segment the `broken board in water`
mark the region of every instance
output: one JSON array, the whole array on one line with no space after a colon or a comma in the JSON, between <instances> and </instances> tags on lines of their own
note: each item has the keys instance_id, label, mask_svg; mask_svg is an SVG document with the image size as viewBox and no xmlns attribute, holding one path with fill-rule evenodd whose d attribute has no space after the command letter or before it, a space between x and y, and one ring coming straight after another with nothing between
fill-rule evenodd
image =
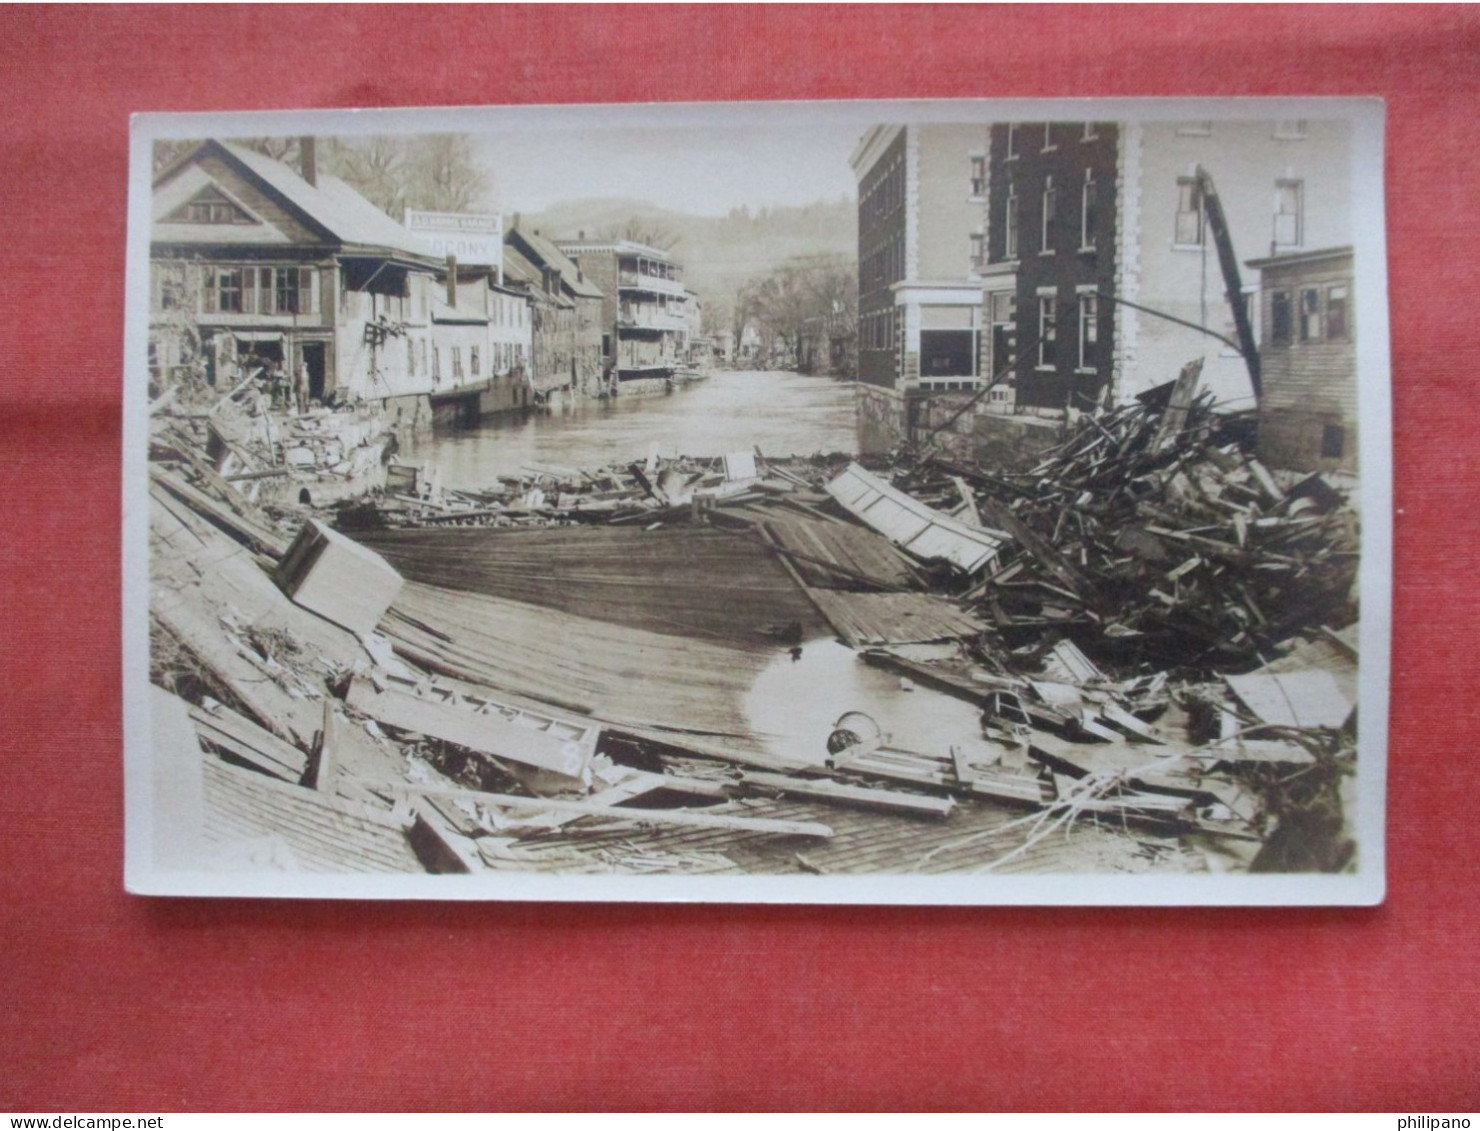
<instances>
[{"instance_id":1,"label":"broken board in water","mask_svg":"<svg viewBox=\"0 0 1480 1131\"><path fill-rule=\"evenodd\" d=\"M382 615L399 594L404 580L383 557L317 521L308 520L281 561L277 573L278 583L295 603L361 636L373 632Z\"/></svg>"}]
</instances>

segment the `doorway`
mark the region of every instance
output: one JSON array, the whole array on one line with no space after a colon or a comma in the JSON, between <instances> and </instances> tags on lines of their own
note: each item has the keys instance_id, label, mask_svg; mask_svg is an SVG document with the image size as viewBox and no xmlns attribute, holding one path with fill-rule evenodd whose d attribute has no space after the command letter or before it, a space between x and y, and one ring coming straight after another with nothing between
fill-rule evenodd
<instances>
[{"instance_id":1,"label":"doorway","mask_svg":"<svg viewBox=\"0 0 1480 1131\"><path fill-rule=\"evenodd\" d=\"M326 342L307 341L300 344L301 358L308 370L309 380L309 399L324 402L327 394L332 387L327 379Z\"/></svg>"}]
</instances>

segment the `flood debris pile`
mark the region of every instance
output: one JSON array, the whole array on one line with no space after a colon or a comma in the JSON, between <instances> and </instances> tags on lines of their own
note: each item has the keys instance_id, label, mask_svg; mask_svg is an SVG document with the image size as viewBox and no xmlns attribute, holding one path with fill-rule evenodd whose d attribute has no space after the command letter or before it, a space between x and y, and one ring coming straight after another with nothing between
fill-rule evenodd
<instances>
[{"instance_id":1,"label":"flood debris pile","mask_svg":"<svg viewBox=\"0 0 1480 1131\"><path fill-rule=\"evenodd\" d=\"M1213 413L1192 380L1082 421L1031 473L1012 475L938 458L770 460L758 452L642 461L590 471L533 470L483 491L449 491L433 469L390 465L383 490L329 513L260 506L222 467L215 418L159 418L151 459L153 680L194 741L156 740L156 755L203 779L203 860L224 867L624 874L1129 871L1341 871L1354 859L1348 820L1355 755L1357 519L1345 483L1269 470L1253 457L1245 421ZM839 705L832 727L812 736L762 733L744 705L766 674L802 661L828 635L840 640L874 692ZM947 703L973 720L944 742L889 732L886 697L932 717ZM237 435L225 450L233 461L283 453Z\"/></svg>"},{"instance_id":2,"label":"flood debris pile","mask_svg":"<svg viewBox=\"0 0 1480 1131\"><path fill-rule=\"evenodd\" d=\"M231 509L262 517L263 510L281 519L302 515L304 506L320 507L364 495L384 484L385 468L397 448L395 437L385 413L374 405L314 406L300 412L281 406L271 380L258 368L224 394L197 380L181 380L150 407L151 472L158 480L163 472L230 504Z\"/></svg>"},{"instance_id":3,"label":"flood debris pile","mask_svg":"<svg viewBox=\"0 0 1480 1131\"><path fill-rule=\"evenodd\" d=\"M431 526L524 527L591 523L640 524L685 519L718 503L734 505L757 501L802 487L817 488L847 462L847 456L818 456L807 459L766 460L759 452L739 452L712 458L649 455L646 461L589 469L530 466L481 489L451 488L443 484L440 469L412 462L393 462L388 469L385 494L345 508L339 521L347 528L370 529Z\"/></svg>"}]
</instances>

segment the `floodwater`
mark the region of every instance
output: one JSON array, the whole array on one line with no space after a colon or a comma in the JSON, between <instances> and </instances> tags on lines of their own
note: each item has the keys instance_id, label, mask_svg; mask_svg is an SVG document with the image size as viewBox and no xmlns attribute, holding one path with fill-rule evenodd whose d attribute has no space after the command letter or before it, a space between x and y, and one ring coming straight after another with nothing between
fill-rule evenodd
<instances>
[{"instance_id":1,"label":"floodwater","mask_svg":"<svg viewBox=\"0 0 1480 1131\"><path fill-rule=\"evenodd\" d=\"M428 462L440 470L444 486L476 489L528 469L591 469L643 459L650 453L709 457L756 448L772 457L858 451L857 414L854 387L834 379L780 371L721 371L702 381L663 394L581 402L564 410L489 418L474 429L443 432L403 449L403 458ZM867 713L896 747L944 755L952 745L990 760L990 748L982 741L977 707L926 688L906 692L898 676L865 663L852 649L830 638L807 640L797 661L783 648L752 685L743 707L752 731L777 756L820 764L827 758L826 740L841 716L854 710Z\"/></svg>"},{"instance_id":2,"label":"floodwater","mask_svg":"<svg viewBox=\"0 0 1480 1131\"><path fill-rule=\"evenodd\" d=\"M475 489L490 486L502 475L516 476L522 468L589 469L646 458L655 447L659 455L715 456L758 448L769 457L857 451L858 442L855 391L851 384L823 376L809 376L783 371L718 371L708 378L664 394L583 401L562 410L490 417L472 429L442 432L403 447L402 459L428 462L440 470L444 487Z\"/></svg>"}]
</instances>

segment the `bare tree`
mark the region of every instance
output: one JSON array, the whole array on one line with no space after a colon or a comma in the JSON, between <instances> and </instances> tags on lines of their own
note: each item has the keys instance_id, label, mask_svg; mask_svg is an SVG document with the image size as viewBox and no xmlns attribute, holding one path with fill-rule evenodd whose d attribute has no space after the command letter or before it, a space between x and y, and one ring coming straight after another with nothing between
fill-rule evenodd
<instances>
[{"instance_id":1,"label":"bare tree","mask_svg":"<svg viewBox=\"0 0 1480 1131\"><path fill-rule=\"evenodd\" d=\"M492 178L478 160L470 136L458 134L423 135L410 141L406 161L406 205L415 208L455 212L490 206L493 193Z\"/></svg>"},{"instance_id":2,"label":"bare tree","mask_svg":"<svg viewBox=\"0 0 1480 1131\"><path fill-rule=\"evenodd\" d=\"M830 337L857 333L857 289L855 267L846 256L822 255L792 258L768 276L742 285L735 299L735 332L738 338L747 325L755 325L768 356L775 343L795 354L798 350L809 323L815 320Z\"/></svg>"},{"instance_id":3,"label":"bare tree","mask_svg":"<svg viewBox=\"0 0 1480 1131\"><path fill-rule=\"evenodd\" d=\"M406 199L410 157L409 148L403 139L384 136L373 136L359 139L334 139L326 153L329 171L349 184L378 208L390 216L400 219L407 205Z\"/></svg>"}]
</instances>

